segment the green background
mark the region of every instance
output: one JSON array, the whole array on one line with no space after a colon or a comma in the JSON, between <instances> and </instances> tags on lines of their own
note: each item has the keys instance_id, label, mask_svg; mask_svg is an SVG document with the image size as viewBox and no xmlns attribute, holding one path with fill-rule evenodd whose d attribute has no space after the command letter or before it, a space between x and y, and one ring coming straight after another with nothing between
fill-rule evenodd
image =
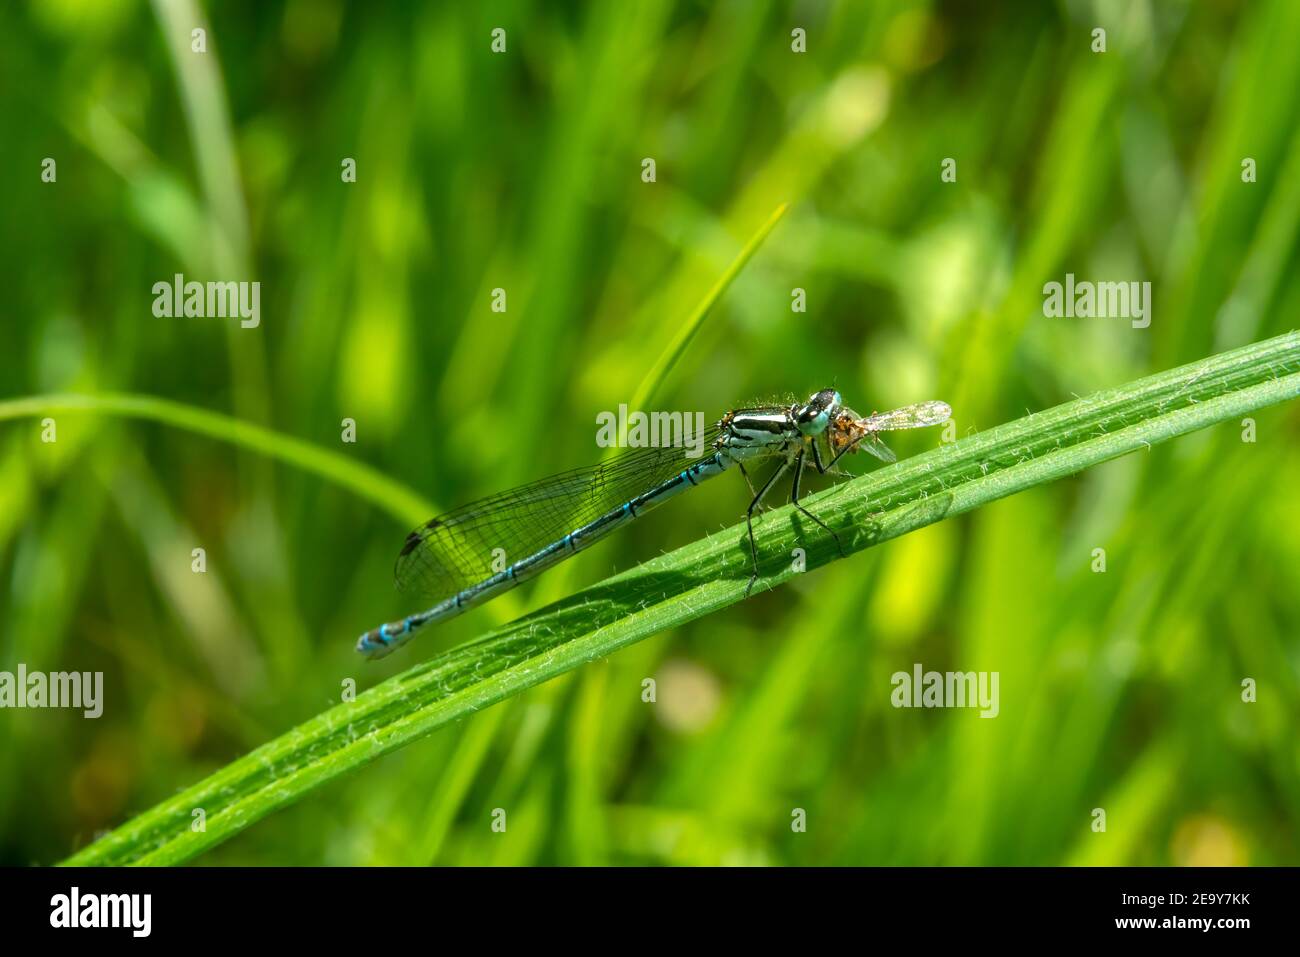
<instances>
[{"instance_id":1,"label":"green background","mask_svg":"<svg viewBox=\"0 0 1300 957\"><path fill-rule=\"evenodd\" d=\"M57 1L0 8L1 397L108 390L157 395L269 426L372 465L441 508L597 458L595 416L628 401L697 303L778 204L791 208L676 365L653 407L717 414L753 399L836 386L860 412L942 397L962 436L1080 395L1295 327L1300 196L1300 5L1293 3L669 3L360 5ZM1228 423L922 530L590 665L437 733L310 795L201 857L200 863L1300 864L1300 645L1300 418L1285 406L1258 414L1254 443ZM534 584L427 634L382 665L360 662L351 648L360 631L418 608L390 588L392 559L411 523L314 473L161 425L64 413L49 444L35 418L0 422L0 669L104 671L105 714L0 710L0 863L49 863L333 703L349 677L363 687L610 573L734 523L747 501L738 475L707 484ZM234 320L154 317L152 286L180 271L189 279L259 279L262 326L245 331ZM890 674L924 668L999 672L1001 714L892 709ZM1153 283L1152 323L1043 317L1042 285L1077 278ZM941 441L930 429L890 441L901 456ZM189 51L193 26L207 25L208 53ZM342 158L356 158L358 182L340 182ZM207 574L191 573L192 548L207 550ZM807 53L791 52L791 29L807 30ZM43 158L57 160L57 183L41 182ZM357 421L357 443L340 441L342 419ZM957 183L939 179L945 157L957 160ZM657 703L640 700L645 677L657 679ZM490 310L492 289L507 290L507 312ZM642 158L657 160L657 182L642 182ZM505 835L489 828L496 807L508 811ZM507 52L489 49L495 27L507 30ZM1242 679L1258 682L1258 701L1242 702Z\"/></svg>"}]
</instances>

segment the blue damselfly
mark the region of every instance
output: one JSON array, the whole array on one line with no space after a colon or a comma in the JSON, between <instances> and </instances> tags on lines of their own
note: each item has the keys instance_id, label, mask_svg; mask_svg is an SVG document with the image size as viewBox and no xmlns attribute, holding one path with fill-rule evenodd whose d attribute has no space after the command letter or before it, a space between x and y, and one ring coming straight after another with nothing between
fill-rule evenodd
<instances>
[{"instance_id":1,"label":"blue damselfly","mask_svg":"<svg viewBox=\"0 0 1300 957\"><path fill-rule=\"evenodd\" d=\"M372 658L382 657L409 641L420 628L460 614L541 573L688 488L736 466L746 478L753 496L746 514L753 570L746 594L758 578L759 563L752 522L755 510L780 477L793 469L791 503L839 542L837 534L799 503L801 477L808 463L825 475L846 452L864 449L887 463L897 459L880 438L881 432L942 424L950 419L951 407L938 400L862 417L842 404L840 393L825 389L804 403L737 409L726 413L704 436L708 455L692 460L682 446L627 450L599 465L566 472L474 502L430 520L409 534L396 560L395 575L399 589L439 599L434 607L370 630L358 640L357 650ZM745 466L777 459L777 470L755 491Z\"/></svg>"}]
</instances>

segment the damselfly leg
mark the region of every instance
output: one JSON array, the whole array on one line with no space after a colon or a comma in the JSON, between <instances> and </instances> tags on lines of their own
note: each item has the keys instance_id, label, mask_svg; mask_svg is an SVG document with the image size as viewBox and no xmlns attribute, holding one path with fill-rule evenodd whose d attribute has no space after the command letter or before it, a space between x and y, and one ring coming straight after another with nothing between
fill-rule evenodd
<instances>
[{"instance_id":1,"label":"damselfly leg","mask_svg":"<svg viewBox=\"0 0 1300 957\"><path fill-rule=\"evenodd\" d=\"M800 482L805 462L805 452L801 449L796 459L794 476L791 493L791 503L797 509L830 534L836 543L839 553L843 557L845 553L837 533L799 502ZM814 457L818 469L824 473L822 469L815 439L812 444Z\"/></svg>"},{"instance_id":2,"label":"damselfly leg","mask_svg":"<svg viewBox=\"0 0 1300 957\"><path fill-rule=\"evenodd\" d=\"M748 472L745 468L743 464L738 462L737 466L745 480L752 496L756 494L753 484Z\"/></svg>"},{"instance_id":3,"label":"damselfly leg","mask_svg":"<svg viewBox=\"0 0 1300 957\"><path fill-rule=\"evenodd\" d=\"M759 567L756 542L753 530L753 515L768 492L780 477L792 466L787 462L781 465L754 496L747 511L747 529L751 549L752 567L751 577L746 590L747 597L759 576ZM841 556L845 554L839 535L800 502L801 479L806 465L806 449L800 449L794 460L790 502L798 510L831 535ZM818 445L815 439L812 444L814 464L820 474L826 474L830 469L823 466ZM749 483L749 478L742 465L741 471Z\"/></svg>"},{"instance_id":4,"label":"damselfly leg","mask_svg":"<svg viewBox=\"0 0 1300 957\"><path fill-rule=\"evenodd\" d=\"M764 497L776 482L789 468L789 462L783 462L756 494L752 500L747 510L746 520L751 553L753 570L746 591L747 598L759 576L759 568L756 544L752 522L754 512L761 503Z\"/></svg>"}]
</instances>

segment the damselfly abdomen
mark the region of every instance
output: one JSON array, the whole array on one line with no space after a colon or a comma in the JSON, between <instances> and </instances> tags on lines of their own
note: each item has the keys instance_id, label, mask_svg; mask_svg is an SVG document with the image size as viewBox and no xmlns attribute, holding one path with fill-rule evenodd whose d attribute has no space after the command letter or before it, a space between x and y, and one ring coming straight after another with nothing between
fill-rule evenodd
<instances>
[{"instance_id":1,"label":"damselfly abdomen","mask_svg":"<svg viewBox=\"0 0 1300 957\"><path fill-rule=\"evenodd\" d=\"M396 560L395 575L399 589L438 599L434 607L370 630L358 640L357 650L372 658L383 657L410 640L420 628L460 614L537 575L683 491L735 466L750 480L746 466L776 459L778 467L753 494L747 513L752 568L749 589L758 578L758 556L752 528L753 513L781 476L792 470L791 503L838 541L837 534L799 503L800 479L809 462L823 475L847 452L864 449L887 463L897 459L880 438L880 432L942 424L952 415L948 404L933 400L865 417L842 405L839 392L827 389L814 394L806 403L732 410L705 435L706 455L691 459L688 446L629 450L593 467L569 471L477 501L431 520L409 534Z\"/></svg>"}]
</instances>

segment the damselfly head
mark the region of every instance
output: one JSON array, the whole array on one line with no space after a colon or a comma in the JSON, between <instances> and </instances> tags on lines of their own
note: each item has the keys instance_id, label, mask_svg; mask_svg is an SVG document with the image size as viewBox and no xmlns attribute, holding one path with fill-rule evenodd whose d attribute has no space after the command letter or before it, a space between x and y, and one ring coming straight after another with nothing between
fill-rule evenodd
<instances>
[{"instance_id":1,"label":"damselfly head","mask_svg":"<svg viewBox=\"0 0 1300 957\"><path fill-rule=\"evenodd\" d=\"M842 410L840 393L832 389L826 389L811 396L805 405L792 407L791 413L800 432L806 435L818 435L825 431L832 420Z\"/></svg>"}]
</instances>

